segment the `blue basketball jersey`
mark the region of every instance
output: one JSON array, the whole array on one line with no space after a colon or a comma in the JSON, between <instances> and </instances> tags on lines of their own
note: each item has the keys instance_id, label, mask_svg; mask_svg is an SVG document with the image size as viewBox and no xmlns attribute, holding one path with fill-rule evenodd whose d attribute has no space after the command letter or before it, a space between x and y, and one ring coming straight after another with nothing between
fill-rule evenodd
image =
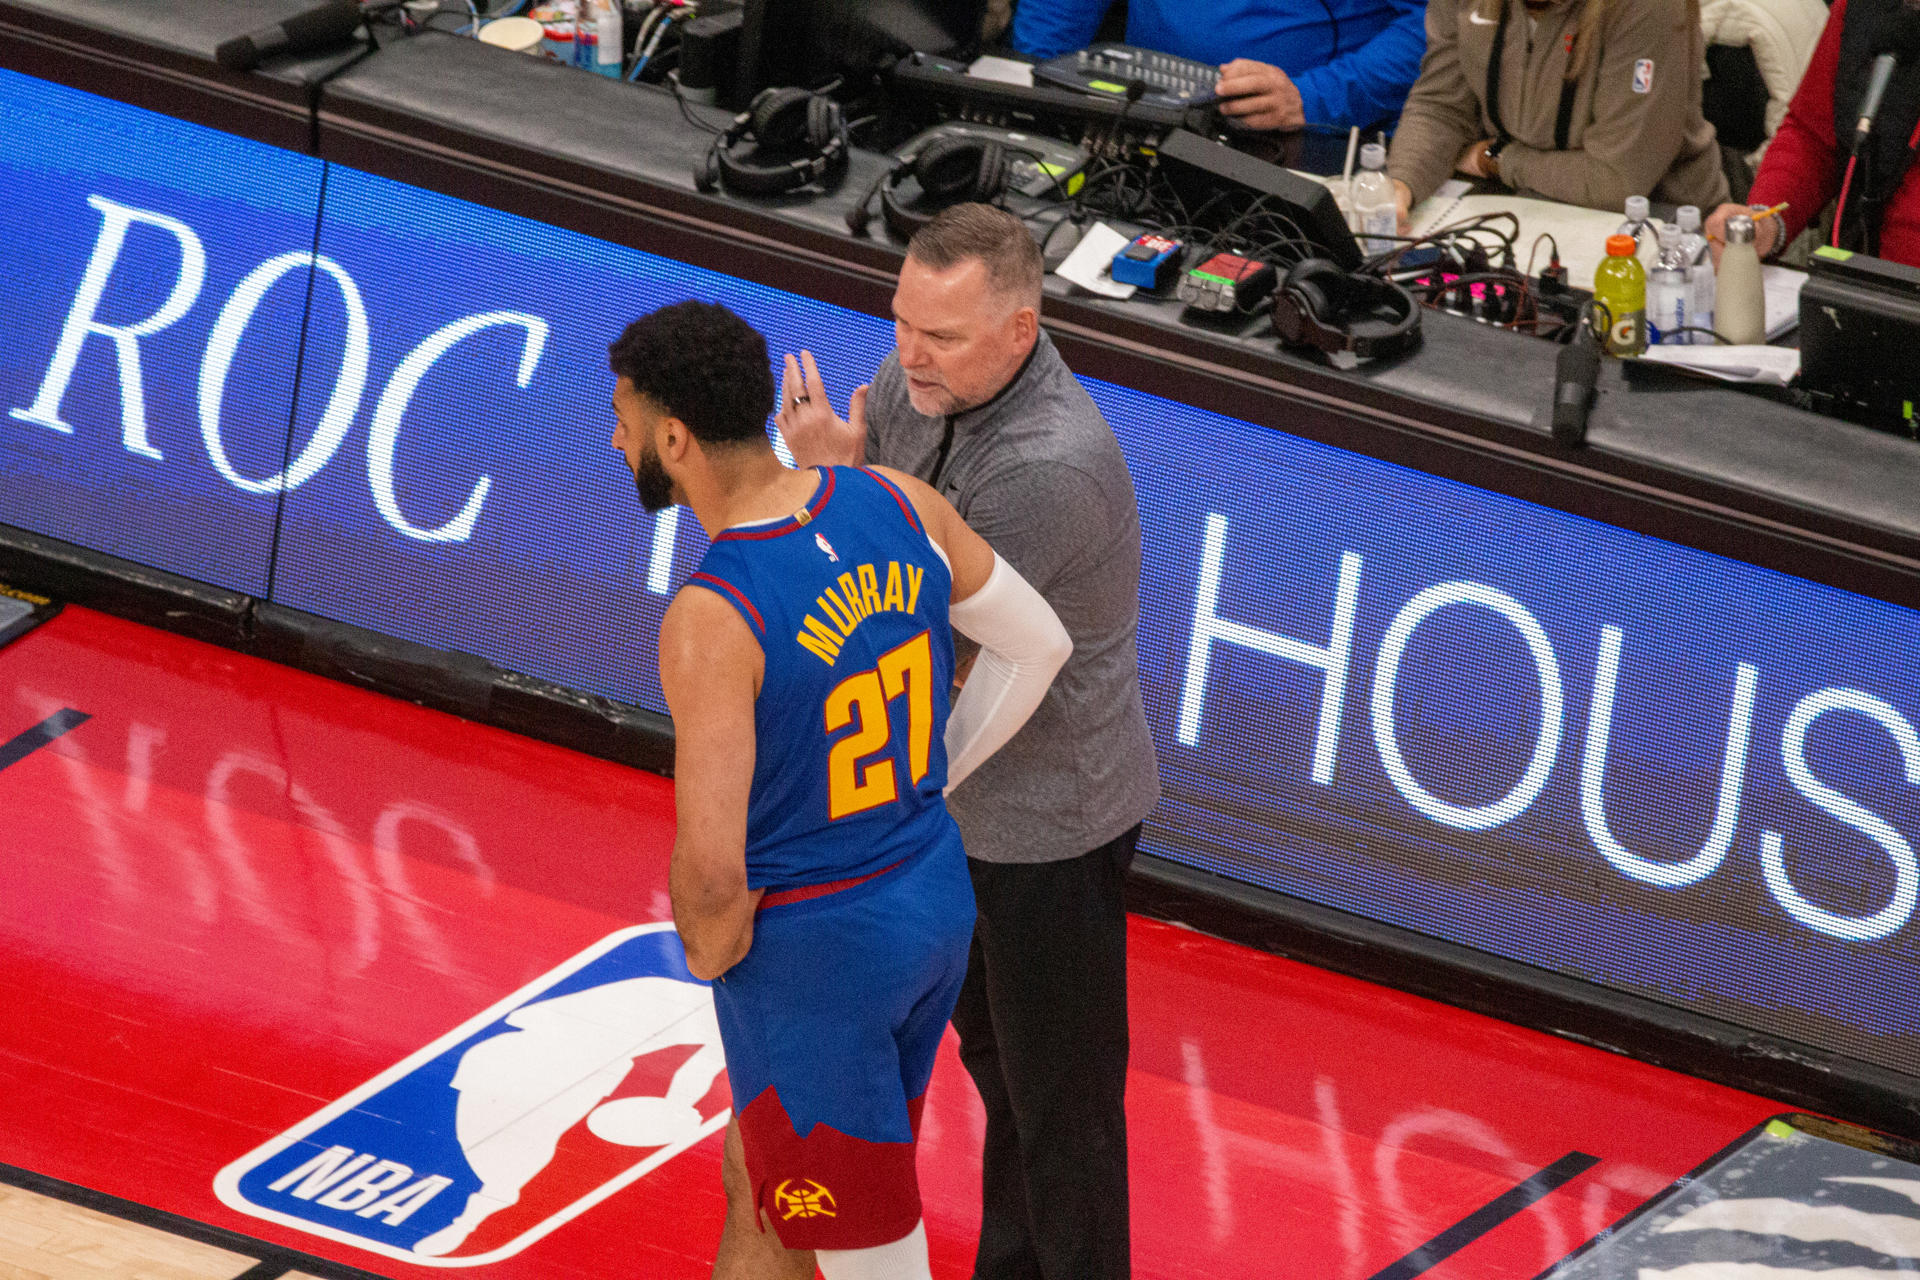
<instances>
[{"instance_id":1,"label":"blue basketball jersey","mask_svg":"<svg viewBox=\"0 0 1920 1280\"><path fill-rule=\"evenodd\" d=\"M954 662L948 614L952 575L902 492L889 480L865 468L821 467L819 488L807 507L782 521L719 532L690 583L728 599L752 629L764 652L765 672L756 705L756 759L749 804L746 856L749 887L774 889L814 885L871 874L958 835L943 801L947 769L944 742Z\"/></svg>"}]
</instances>

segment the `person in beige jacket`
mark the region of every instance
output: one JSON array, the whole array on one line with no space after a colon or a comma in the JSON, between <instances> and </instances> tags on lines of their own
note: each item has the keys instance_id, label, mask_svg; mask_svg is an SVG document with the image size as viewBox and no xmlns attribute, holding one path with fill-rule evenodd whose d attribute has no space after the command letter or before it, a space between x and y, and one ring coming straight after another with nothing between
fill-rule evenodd
<instances>
[{"instance_id":1,"label":"person in beige jacket","mask_svg":"<svg viewBox=\"0 0 1920 1280\"><path fill-rule=\"evenodd\" d=\"M1711 209L1729 197L1714 128L1702 117L1703 50L1698 0L1430 0L1426 16L1428 48L1391 145L1387 169L1398 193L1403 233L1408 209L1454 173L1496 179L1517 191L1571 204L1618 210L1631 194Z\"/></svg>"}]
</instances>

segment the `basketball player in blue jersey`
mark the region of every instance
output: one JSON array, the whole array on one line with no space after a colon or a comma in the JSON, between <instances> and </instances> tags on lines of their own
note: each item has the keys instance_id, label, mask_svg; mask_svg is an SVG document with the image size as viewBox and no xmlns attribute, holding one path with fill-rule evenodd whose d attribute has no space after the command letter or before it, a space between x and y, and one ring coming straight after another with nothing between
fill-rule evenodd
<instances>
[{"instance_id":1,"label":"basketball player in blue jersey","mask_svg":"<svg viewBox=\"0 0 1920 1280\"><path fill-rule=\"evenodd\" d=\"M723 307L687 301L634 322L610 348L618 423L614 436L650 512L677 502L692 508L713 544L661 623L660 678L675 722L677 832L669 877L674 915L694 975L711 980L736 1110L726 1141L730 1212L715 1267L718 1280L812 1277L815 1261L826 1280L930 1280L914 1158L922 1098L966 968L975 911L964 851L943 795L1015 733L1039 703L1072 644L1050 607L927 485L897 472L851 467L788 470L774 454L765 428L776 396L764 338ZM983 647L950 714L954 627Z\"/></svg>"}]
</instances>

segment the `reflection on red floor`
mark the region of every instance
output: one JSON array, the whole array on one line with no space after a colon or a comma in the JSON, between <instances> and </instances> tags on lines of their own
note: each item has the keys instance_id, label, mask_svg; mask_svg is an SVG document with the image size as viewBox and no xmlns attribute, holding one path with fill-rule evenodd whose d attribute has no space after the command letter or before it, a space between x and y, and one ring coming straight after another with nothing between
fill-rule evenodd
<instances>
[{"instance_id":1,"label":"reflection on red floor","mask_svg":"<svg viewBox=\"0 0 1920 1280\"><path fill-rule=\"evenodd\" d=\"M0 774L0 975L9 1014L0 1025L0 1161L390 1276L433 1273L234 1212L214 1198L215 1172L612 932L666 918L672 793L665 780L80 609L0 651L0 742L71 706L94 718ZM1131 926L1134 1065L1129 1089L1136 1275L1147 1278L1288 1276L1364 1280L1548 1164L1576 1150L1600 1157L1599 1165L1426 1273L1438 1280L1526 1280L1778 1107L1757 1098L1139 918ZM511 1258L478 1269L497 1277L704 1277L721 1220L718 1137L705 1140ZM970 1274L981 1114L950 1037L928 1098L920 1167L937 1277Z\"/></svg>"}]
</instances>

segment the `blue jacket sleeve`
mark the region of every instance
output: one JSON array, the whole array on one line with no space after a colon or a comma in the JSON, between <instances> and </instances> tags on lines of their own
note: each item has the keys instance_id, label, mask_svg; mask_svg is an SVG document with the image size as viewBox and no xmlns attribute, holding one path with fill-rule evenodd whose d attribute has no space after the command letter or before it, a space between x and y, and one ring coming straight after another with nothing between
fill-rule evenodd
<instances>
[{"instance_id":1,"label":"blue jacket sleeve","mask_svg":"<svg viewBox=\"0 0 1920 1280\"><path fill-rule=\"evenodd\" d=\"M1395 17L1370 40L1329 62L1295 77L1307 123L1345 128L1396 119L1418 74L1425 48L1425 0L1392 0ZM1342 0L1332 0L1337 9Z\"/></svg>"},{"instance_id":2,"label":"blue jacket sleeve","mask_svg":"<svg viewBox=\"0 0 1920 1280\"><path fill-rule=\"evenodd\" d=\"M1084 48L1091 42L1113 0L1020 0L1015 9L1012 28L1012 44L1017 51L1030 57L1047 58Z\"/></svg>"}]
</instances>

